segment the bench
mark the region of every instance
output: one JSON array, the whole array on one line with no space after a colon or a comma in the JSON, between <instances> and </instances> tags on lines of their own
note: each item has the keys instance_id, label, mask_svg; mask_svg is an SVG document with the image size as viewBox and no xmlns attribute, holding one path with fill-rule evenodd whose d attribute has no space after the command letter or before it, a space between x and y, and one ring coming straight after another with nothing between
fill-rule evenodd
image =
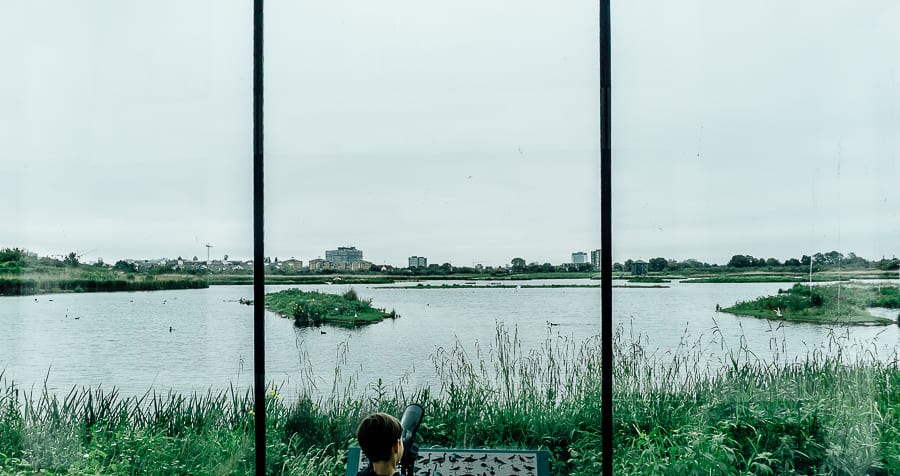
<instances>
[{"instance_id":1,"label":"bench","mask_svg":"<svg viewBox=\"0 0 900 476\"><path fill-rule=\"evenodd\" d=\"M543 450L460 449L456 448L419 448L415 467L415 476L549 476L549 451ZM347 476L355 476L360 469L368 466L369 462L358 446L351 446L348 450Z\"/></svg>"}]
</instances>

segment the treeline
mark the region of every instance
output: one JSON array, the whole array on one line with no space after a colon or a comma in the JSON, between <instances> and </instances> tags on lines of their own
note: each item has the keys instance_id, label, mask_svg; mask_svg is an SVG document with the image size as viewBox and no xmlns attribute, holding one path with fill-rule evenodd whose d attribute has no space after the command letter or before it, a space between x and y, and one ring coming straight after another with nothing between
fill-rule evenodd
<instances>
[{"instance_id":1,"label":"treeline","mask_svg":"<svg viewBox=\"0 0 900 476\"><path fill-rule=\"evenodd\" d=\"M525 265L514 264L504 267L494 267L490 266L482 267L453 266L448 263L440 265L431 264L426 267L411 268L399 268L383 273L392 275L409 276L475 275L505 276L514 273L548 273L571 272L585 272L594 271L594 267L588 263L581 263L577 264L569 263L558 265L554 265L550 263L532 263Z\"/></svg>"},{"instance_id":2,"label":"treeline","mask_svg":"<svg viewBox=\"0 0 900 476\"><path fill-rule=\"evenodd\" d=\"M179 289L193 289L206 288L210 285L206 280L190 279L154 279L137 281L118 279L46 279L0 278L0 295L8 296L21 295L27 295L56 292L106 292L129 291L145 291Z\"/></svg>"},{"instance_id":3,"label":"treeline","mask_svg":"<svg viewBox=\"0 0 900 476\"><path fill-rule=\"evenodd\" d=\"M647 271L652 272L667 272L693 270L708 270L717 269L722 271L762 269L770 271L789 271L793 272L808 271L812 264L812 271L824 271L837 269L890 271L900 269L900 259L893 257L889 259L883 258L879 260L868 260L851 252L846 255L837 251L822 252L811 255L803 255L798 258L788 258L782 261L773 257L757 257L747 254L733 255L725 266L703 262L693 259L681 261L659 257L650 259L647 263ZM614 263L614 271L631 271L635 261L628 259L623 263Z\"/></svg>"},{"instance_id":4,"label":"treeline","mask_svg":"<svg viewBox=\"0 0 900 476\"><path fill-rule=\"evenodd\" d=\"M67 262L64 260L60 260L48 257L38 257L23 250L18 248L2 248L0 251L0 274L20 274L25 271L47 271L66 267Z\"/></svg>"}]
</instances>

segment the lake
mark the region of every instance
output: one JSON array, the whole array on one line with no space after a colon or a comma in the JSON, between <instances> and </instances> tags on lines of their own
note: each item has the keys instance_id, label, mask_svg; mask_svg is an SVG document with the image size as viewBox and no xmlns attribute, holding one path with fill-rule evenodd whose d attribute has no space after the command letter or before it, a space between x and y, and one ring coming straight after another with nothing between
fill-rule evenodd
<instances>
[{"instance_id":1,"label":"lake","mask_svg":"<svg viewBox=\"0 0 900 476\"><path fill-rule=\"evenodd\" d=\"M51 392L64 393L74 386L116 388L124 395L141 395L148 391L185 393L248 387L253 383L252 308L237 301L252 298L252 286L215 286L207 289L120 293L63 294L0 298L0 368L6 381L37 393L45 384ZM580 343L600 333L600 288L513 288L395 289L388 285L353 285L361 298L372 298L374 306L395 309L402 317L361 328L295 328L291 320L266 313L266 378L290 398L312 385L319 394L330 394L333 385L363 392L380 379L388 386L401 382L410 389L435 383L436 373L431 357L439 350L459 346L474 355L477 346L487 356L500 326L516 334L524 350L536 348L549 339ZM792 286L788 283L720 284L674 284L667 288L617 288L613 290L614 322L626 341L640 342L646 352L665 362L673 353L691 350L715 368L724 362L728 350L746 349L763 359L798 360L812 352L842 346L846 354L871 352L886 360L896 356L900 333L898 326L840 327L769 321L714 312L717 304L725 306ZM311 285L307 286L267 286L267 292L294 287L342 294L350 285ZM535 280L519 283L506 281L502 284L599 284L588 280ZM438 281L434 285L459 283L463 281ZM882 311L888 317L897 316L895 311Z\"/></svg>"}]
</instances>

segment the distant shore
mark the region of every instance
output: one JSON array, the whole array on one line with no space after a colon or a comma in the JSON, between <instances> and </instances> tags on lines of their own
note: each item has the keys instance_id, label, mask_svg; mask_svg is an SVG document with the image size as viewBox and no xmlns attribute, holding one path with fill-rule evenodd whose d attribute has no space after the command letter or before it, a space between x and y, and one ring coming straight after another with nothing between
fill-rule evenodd
<instances>
[{"instance_id":1,"label":"distant shore","mask_svg":"<svg viewBox=\"0 0 900 476\"><path fill-rule=\"evenodd\" d=\"M171 278L160 278L135 280L112 278L36 278L26 277L0 278L0 296L19 296L58 293L109 292L148 291L183 289L200 289L209 287L209 283L205 280L182 276Z\"/></svg>"},{"instance_id":2,"label":"distant shore","mask_svg":"<svg viewBox=\"0 0 900 476\"><path fill-rule=\"evenodd\" d=\"M0 270L0 296L7 296L75 292L149 291L175 289L197 289L223 285L253 285L253 274L202 273L178 271L127 271L88 265L74 266L47 266L32 268L19 268L13 272ZM265 275L266 285L351 285L396 284L398 288L433 289L467 287L520 287L549 288L598 287L601 273L594 271L561 271L509 273L486 272L482 273L411 274L367 272L329 273L312 273L304 271L292 274L274 273ZM804 283L810 280L810 275L791 271L706 270L680 273L655 272L639 275L618 271L613 273L613 280L628 282L613 287L628 287L665 288L672 282L706 284L751 283ZM815 283L860 280L897 279L896 273L877 270L830 271L813 272L811 279ZM567 283L509 284L510 281L529 281L534 280L591 280L598 284ZM464 284L433 285L420 285L425 281L463 281Z\"/></svg>"}]
</instances>

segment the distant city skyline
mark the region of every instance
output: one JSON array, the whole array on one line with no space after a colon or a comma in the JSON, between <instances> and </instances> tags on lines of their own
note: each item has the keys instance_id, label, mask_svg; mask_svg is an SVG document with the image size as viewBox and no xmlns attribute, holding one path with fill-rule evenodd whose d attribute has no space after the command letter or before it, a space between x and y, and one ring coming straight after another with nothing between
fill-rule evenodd
<instances>
[{"instance_id":1,"label":"distant city skyline","mask_svg":"<svg viewBox=\"0 0 900 476\"><path fill-rule=\"evenodd\" d=\"M555 265L571 263L587 263L594 264L595 250L586 251L585 261L575 261L575 255L583 251L572 251L565 257L554 258L543 260L529 258L523 255L517 255L507 258L472 260L434 260L430 255L408 255L404 258L394 261L371 258L362 247L350 245L357 250L365 252L362 259L375 265L388 265L398 268L408 267L412 257L427 260L428 265L439 265L447 263L457 267L472 267L479 265L496 267L500 266L507 267L514 258L523 258L528 264L535 263L541 264L548 263ZM651 254L644 256L629 256L622 259L614 259L614 263L624 264L628 260L637 261L641 260L645 261L655 258L674 259L679 262L694 260L711 264L726 265L734 255L748 255L763 259L774 258L781 262L791 258L800 259L804 255L811 256L817 253L827 253L831 251L837 251L846 256L850 253L870 261L877 261L882 258L887 259L896 258L896 255L870 256L848 250L817 250L794 255L755 255L751 253L735 252L718 261L690 257L680 258L658 254ZM191 260L196 256L199 261L206 262L206 255L197 253L165 255L147 255L135 254L110 258L92 253L84 255L78 250L70 250L81 256L81 262L94 263L101 257L104 263L112 265L119 260L141 260L174 259L180 257L185 260ZM299 260L306 265L312 260L325 259L327 249L316 255L301 255L297 254L285 255L265 254L269 259L282 261ZM210 261L222 261L227 254L227 261L252 261L252 256L242 256L225 253L223 254L210 254ZM45 253L27 247L17 246L38 255L62 259L69 252ZM0 244L0 248L17 247ZM206 250L205 246L201 249Z\"/></svg>"}]
</instances>

